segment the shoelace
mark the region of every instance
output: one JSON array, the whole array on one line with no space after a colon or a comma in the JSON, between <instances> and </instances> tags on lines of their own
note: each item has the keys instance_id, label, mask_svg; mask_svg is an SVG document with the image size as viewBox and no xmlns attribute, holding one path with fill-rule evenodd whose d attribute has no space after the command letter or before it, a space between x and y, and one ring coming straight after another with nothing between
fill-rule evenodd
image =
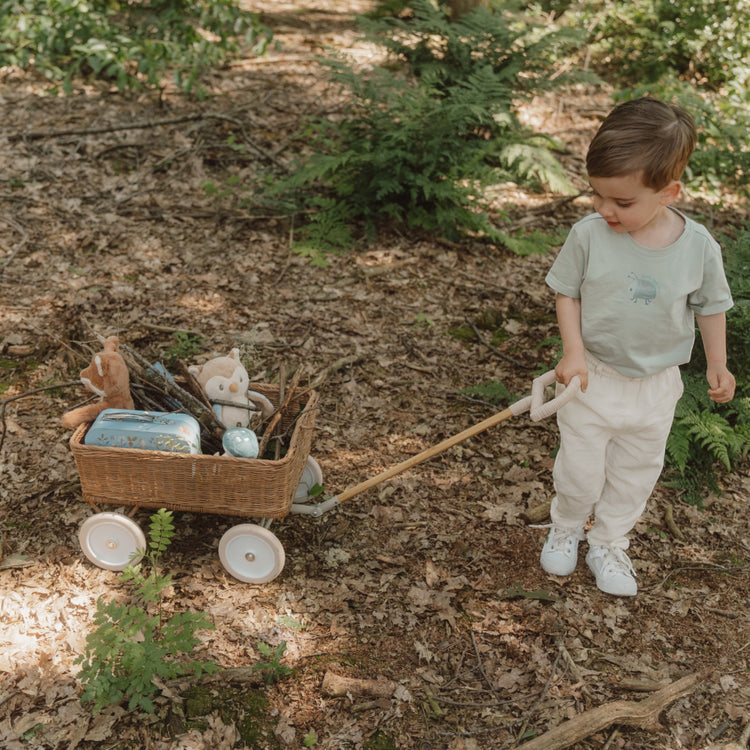
<instances>
[{"instance_id":1,"label":"shoelace","mask_svg":"<svg viewBox=\"0 0 750 750\"><path fill-rule=\"evenodd\" d=\"M578 527L573 529L565 527L557 526L553 523L548 524L530 525L531 528L537 528L552 529L552 537L549 541L549 549L553 551L560 547L565 547L569 552L573 539L580 541L585 540L585 535L582 528Z\"/></svg>"},{"instance_id":2,"label":"shoelace","mask_svg":"<svg viewBox=\"0 0 750 750\"><path fill-rule=\"evenodd\" d=\"M611 574L625 573L636 577L637 575L634 569L631 561L624 550L616 547L603 547L603 560L602 573Z\"/></svg>"}]
</instances>

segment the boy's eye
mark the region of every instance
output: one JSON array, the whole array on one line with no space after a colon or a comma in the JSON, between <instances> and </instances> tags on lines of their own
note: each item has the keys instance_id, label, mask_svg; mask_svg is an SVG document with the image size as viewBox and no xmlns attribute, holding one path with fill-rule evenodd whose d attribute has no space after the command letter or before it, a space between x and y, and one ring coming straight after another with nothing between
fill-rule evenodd
<instances>
[{"instance_id":1,"label":"boy's eye","mask_svg":"<svg viewBox=\"0 0 750 750\"><path fill-rule=\"evenodd\" d=\"M619 202L617 203L618 207L625 209L631 207L632 205L632 203L625 203Z\"/></svg>"}]
</instances>

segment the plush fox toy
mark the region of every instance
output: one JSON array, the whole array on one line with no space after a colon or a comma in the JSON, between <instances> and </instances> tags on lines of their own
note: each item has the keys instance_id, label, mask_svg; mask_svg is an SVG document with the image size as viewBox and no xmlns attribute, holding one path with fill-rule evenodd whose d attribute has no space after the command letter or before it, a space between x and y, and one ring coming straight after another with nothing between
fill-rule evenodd
<instances>
[{"instance_id":1,"label":"plush fox toy","mask_svg":"<svg viewBox=\"0 0 750 750\"><path fill-rule=\"evenodd\" d=\"M115 336L110 336L105 340L103 351L95 354L90 365L80 373L81 381L87 388L100 397L99 401L75 409L65 413L62 418L62 424L67 428L73 429L84 423L93 421L100 412L108 408L135 409L129 386L129 375L126 363L119 353L119 339Z\"/></svg>"}]
</instances>

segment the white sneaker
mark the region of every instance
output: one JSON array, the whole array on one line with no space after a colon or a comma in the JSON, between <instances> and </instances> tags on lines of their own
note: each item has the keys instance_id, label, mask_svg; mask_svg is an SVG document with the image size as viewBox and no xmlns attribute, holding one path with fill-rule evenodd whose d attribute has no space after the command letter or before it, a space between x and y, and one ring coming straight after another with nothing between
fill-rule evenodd
<instances>
[{"instance_id":1,"label":"white sneaker","mask_svg":"<svg viewBox=\"0 0 750 750\"><path fill-rule=\"evenodd\" d=\"M598 588L606 593L618 596L635 596L637 592L637 584L634 577L636 574L631 562L624 550L616 547L592 545L586 556L586 561L596 580Z\"/></svg>"},{"instance_id":2,"label":"white sneaker","mask_svg":"<svg viewBox=\"0 0 750 750\"><path fill-rule=\"evenodd\" d=\"M544 544L540 557L541 567L548 573L559 576L568 576L575 570L578 559L578 550L579 542L585 538L583 527L573 528L558 526L551 524L549 533Z\"/></svg>"}]
</instances>

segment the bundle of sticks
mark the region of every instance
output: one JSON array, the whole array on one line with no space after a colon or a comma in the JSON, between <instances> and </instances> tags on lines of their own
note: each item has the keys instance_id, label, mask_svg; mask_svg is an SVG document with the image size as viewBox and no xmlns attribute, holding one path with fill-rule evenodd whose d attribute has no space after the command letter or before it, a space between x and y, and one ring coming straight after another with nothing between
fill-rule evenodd
<instances>
[{"instance_id":1,"label":"bundle of sticks","mask_svg":"<svg viewBox=\"0 0 750 750\"><path fill-rule=\"evenodd\" d=\"M175 374L154 365L129 346L121 344L120 351L128 366L131 378L130 389L137 409L149 411L180 411L191 414L199 423L201 428L201 442L204 454L222 453L222 440L226 427L219 419L201 386L182 360L177 360ZM296 372L287 386L284 367L279 376L279 402L273 413L264 420L257 429L259 440L259 457L279 459L282 448L283 436L280 432L281 420L298 388L300 372ZM253 410L252 402L247 409Z\"/></svg>"}]
</instances>

